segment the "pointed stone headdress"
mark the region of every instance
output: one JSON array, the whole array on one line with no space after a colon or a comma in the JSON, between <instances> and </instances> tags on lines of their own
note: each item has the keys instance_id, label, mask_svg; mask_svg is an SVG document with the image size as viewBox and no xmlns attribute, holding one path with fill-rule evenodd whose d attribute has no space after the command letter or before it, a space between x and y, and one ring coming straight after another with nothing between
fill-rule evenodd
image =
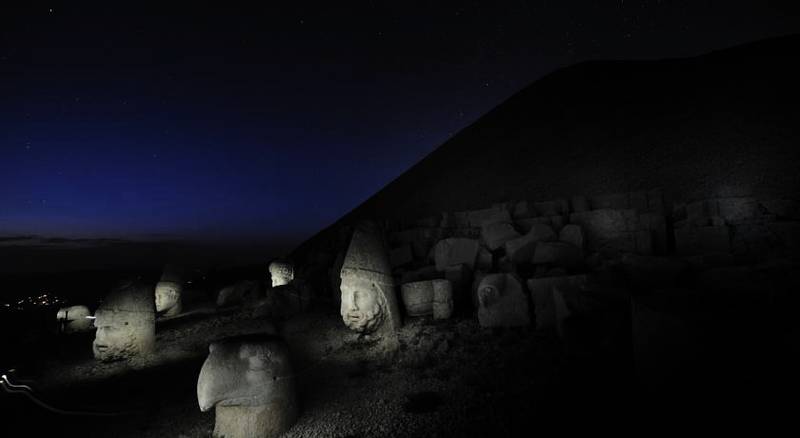
<instances>
[{"instance_id":1,"label":"pointed stone headdress","mask_svg":"<svg viewBox=\"0 0 800 438\"><path fill-rule=\"evenodd\" d=\"M394 285L388 255L380 229L374 222L364 221L356 226L341 269L341 278L357 277L385 285Z\"/></svg>"}]
</instances>

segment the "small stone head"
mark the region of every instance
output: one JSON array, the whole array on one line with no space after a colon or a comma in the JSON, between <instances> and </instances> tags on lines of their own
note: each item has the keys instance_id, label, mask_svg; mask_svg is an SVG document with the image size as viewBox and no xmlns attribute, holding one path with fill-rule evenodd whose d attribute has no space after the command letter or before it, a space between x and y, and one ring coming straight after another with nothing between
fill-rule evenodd
<instances>
[{"instance_id":1,"label":"small stone head","mask_svg":"<svg viewBox=\"0 0 800 438\"><path fill-rule=\"evenodd\" d=\"M248 335L215 342L209 346L209 354L203 365L198 379L197 394L200 409L205 412L216 406L263 406L278 400L293 400L292 371L289 360L288 349L283 341L273 335Z\"/></svg>"},{"instance_id":2,"label":"small stone head","mask_svg":"<svg viewBox=\"0 0 800 438\"><path fill-rule=\"evenodd\" d=\"M272 287L276 287L288 284L294 279L294 273L292 265L288 263L275 261L269 264L269 270L272 283Z\"/></svg>"},{"instance_id":3,"label":"small stone head","mask_svg":"<svg viewBox=\"0 0 800 438\"><path fill-rule=\"evenodd\" d=\"M156 286L155 293L155 300L156 312L160 313L165 312L170 315L180 313L181 307L181 298L182 286L180 283L171 281L165 281L161 280Z\"/></svg>"},{"instance_id":4,"label":"small stone head","mask_svg":"<svg viewBox=\"0 0 800 438\"><path fill-rule=\"evenodd\" d=\"M129 358L152 350L155 342L155 319L153 290L145 285L133 282L124 282L115 288L107 297L95 313L95 320L96 332L93 344L93 351L95 358L105 361L109 361Z\"/></svg>"}]
</instances>

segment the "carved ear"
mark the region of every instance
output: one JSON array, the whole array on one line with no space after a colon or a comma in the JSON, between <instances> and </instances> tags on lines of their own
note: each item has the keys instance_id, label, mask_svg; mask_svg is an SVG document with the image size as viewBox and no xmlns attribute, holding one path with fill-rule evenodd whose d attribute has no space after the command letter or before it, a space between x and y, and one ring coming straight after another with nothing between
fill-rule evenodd
<instances>
[{"instance_id":1,"label":"carved ear","mask_svg":"<svg viewBox=\"0 0 800 438\"><path fill-rule=\"evenodd\" d=\"M216 343L211 343L209 346L209 352L212 353L216 350L218 346L217 345Z\"/></svg>"}]
</instances>

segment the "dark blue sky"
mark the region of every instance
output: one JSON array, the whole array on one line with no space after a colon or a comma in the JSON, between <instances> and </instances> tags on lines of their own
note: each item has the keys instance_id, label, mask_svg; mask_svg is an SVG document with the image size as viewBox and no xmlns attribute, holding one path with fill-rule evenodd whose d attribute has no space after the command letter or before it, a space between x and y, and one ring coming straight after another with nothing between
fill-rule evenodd
<instances>
[{"instance_id":1,"label":"dark blue sky","mask_svg":"<svg viewBox=\"0 0 800 438\"><path fill-rule=\"evenodd\" d=\"M372 1L341 7L299 3L291 8L220 10L192 7L168 9L91 8L55 3L19 10L0 10L0 236L28 234L74 238L185 239L204 241L287 240L296 243L336 220L426 155L447 138L538 77L558 67L583 59L683 56L799 30L797 8L789 2L756 2L738 7L722 1L515 2L464 2L432 6L425 3Z\"/></svg>"}]
</instances>

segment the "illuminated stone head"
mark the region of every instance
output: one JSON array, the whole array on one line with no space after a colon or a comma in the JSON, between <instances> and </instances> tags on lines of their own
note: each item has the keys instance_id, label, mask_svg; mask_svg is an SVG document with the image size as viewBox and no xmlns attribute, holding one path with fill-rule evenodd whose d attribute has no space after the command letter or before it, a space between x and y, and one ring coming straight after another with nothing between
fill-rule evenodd
<instances>
[{"instance_id":1,"label":"illuminated stone head","mask_svg":"<svg viewBox=\"0 0 800 438\"><path fill-rule=\"evenodd\" d=\"M87 331L92 328L92 324L91 313L87 307L82 305L75 305L77 306L64 307L60 308L57 313L57 319L59 323L60 330L65 333L69 333Z\"/></svg>"},{"instance_id":2,"label":"illuminated stone head","mask_svg":"<svg viewBox=\"0 0 800 438\"><path fill-rule=\"evenodd\" d=\"M227 339L212 343L209 348L209 354L200 371L197 387L198 402L201 411L207 411L216 406L263 406L276 402L294 404L294 380L287 346L283 341L273 335L250 335Z\"/></svg>"},{"instance_id":3,"label":"illuminated stone head","mask_svg":"<svg viewBox=\"0 0 800 438\"><path fill-rule=\"evenodd\" d=\"M156 312L168 316L178 315L182 310L182 301L181 297L183 289L183 281L179 269L174 266L168 265L165 268L161 278L157 284L155 290L155 298Z\"/></svg>"},{"instance_id":4,"label":"illuminated stone head","mask_svg":"<svg viewBox=\"0 0 800 438\"><path fill-rule=\"evenodd\" d=\"M383 329L394 331L400 326L395 289L387 254L379 228L372 222L363 222L356 227L341 269L341 307L340 312L344 322L349 328L360 333L370 333Z\"/></svg>"},{"instance_id":5,"label":"illuminated stone head","mask_svg":"<svg viewBox=\"0 0 800 438\"><path fill-rule=\"evenodd\" d=\"M275 261L269 264L269 270L273 287L289 284L294 278L293 266L288 263Z\"/></svg>"},{"instance_id":6,"label":"illuminated stone head","mask_svg":"<svg viewBox=\"0 0 800 438\"><path fill-rule=\"evenodd\" d=\"M161 281L156 285L155 294L155 300L156 312L162 313L166 316L178 315L182 309L182 301L181 299L182 285L179 283L167 281Z\"/></svg>"},{"instance_id":7,"label":"illuminated stone head","mask_svg":"<svg viewBox=\"0 0 800 438\"><path fill-rule=\"evenodd\" d=\"M153 350L155 342L155 314L153 292L152 288L140 283L129 281L120 284L109 294L95 313L95 325L97 329L93 346L94 358L105 361L127 359Z\"/></svg>"}]
</instances>

